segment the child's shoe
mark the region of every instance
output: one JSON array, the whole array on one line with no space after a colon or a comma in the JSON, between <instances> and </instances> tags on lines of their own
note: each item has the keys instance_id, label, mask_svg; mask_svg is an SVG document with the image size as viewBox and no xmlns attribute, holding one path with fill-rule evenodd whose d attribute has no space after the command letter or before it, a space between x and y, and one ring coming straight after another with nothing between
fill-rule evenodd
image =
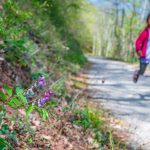
<instances>
[{"instance_id":1,"label":"child's shoe","mask_svg":"<svg viewBox=\"0 0 150 150\"><path fill-rule=\"evenodd\" d=\"M133 77L133 82L136 83L137 83L139 76L139 71L135 71Z\"/></svg>"}]
</instances>

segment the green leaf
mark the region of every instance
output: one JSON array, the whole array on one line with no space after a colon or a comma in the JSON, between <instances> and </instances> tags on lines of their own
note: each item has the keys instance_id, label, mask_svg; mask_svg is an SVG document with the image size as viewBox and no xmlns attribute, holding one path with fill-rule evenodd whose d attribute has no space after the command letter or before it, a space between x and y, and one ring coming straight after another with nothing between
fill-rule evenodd
<instances>
[{"instance_id":1,"label":"green leaf","mask_svg":"<svg viewBox=\"0 0 150 150\"><path fill-rule=\"evenodd\" d=\"M17 88L15 90L17 95L23 94L24 91L19 87L15 87Z\"/></svg>"},{"instance_id":2,"label":"green leaf","mask_svg":"<svg viewBox=\"0 0 150 150\"><path fill-rule=\"evenodd\" d=\"M17 142L17 140L16 133L11 131L10 129L9 131L9 126L6 124L2 124L0 131L0 134L7 136L7 137L15 142Z\"/></svg>"},{"instance_id":3,"label":"green leaf","mask_svg":"<svg viewBox=\"0 0 150 150\"><path fill-rule=\"evenodd\" d=\"M25 95L24 97L21 93L20 95L18 95L19 100L21 100L21 103L25 104L26 102L27 104L27 101L25 97Z\"/></svg>"},{"instance_id":4,"label":"green leaf","mask_svg":"<svg viewBox=\"0 0 150 150\"><path fill-rule=\"evenodd\" d=\"M40 108L35 105L34 110L38 112L42 118L46 120L47 118L48 120L49 114L48 116L48 111L44 108Z\"/></svg>"},{"instance_id":5,"label":"green leaf","mask_svg":"<svg viewBox=\"0 0 150 150\"><path fill-rule=\"evenodd\" d=\"M26 111L26 116L29 116L33 110L34 109L34 105L29 105L29 106Z\"/></svg>"},{"instance_id":6,"label":"green leaf","mask_svg":"<svg viewBox=\"0 0 150 150\"><path fill-rule=\"evenodd\" d=\"M13 96L12 95L12 88L9 86L5 84L4 87L4 88L6 91L9 97Z\"/></svg>"},{"instance_id":7,"label":"green leaf","mask_svg":"<svg viewBox=\"0 0 150 150\"><path fill-rule=\"evenodd\" d=\"M41 114L42 118L46 120L47 118L48 120L48 115L49 117L48 112L46 109L42 108L41 110Z\"/></svg>"},{"instance_id":8,"label":"green leaf","mask_svg":"<svg viewBox=\"0 0 150 150\"><path fill-rule=\"evenodd\" d=\"M0 147L2 150L5 149L7 147L11 150L16 150L9 144L11 143L9 143L4 139L0 137ZM3 148L4 149L2 149L2 148Z\"/></svg>"},{"instance_id":9,"label":"green leaf","mask_svg":"<svg viewBox=\"0 0 150 150\"><path fill-rule=\"evenodd\" d=\"M3 124L1 127L2 130L9 130L9 128L7 124Z\"/></svg>"},{"instance_id":10,"label":"green leaf","mask_svg":"<svg viewBox=\"0 0 150 150\"><path fill-rule=\"evenodd\" d=\"M0 140L0 150L6 150L6 145L2 143L1 142Z\"/></svg>"},{"instance_id":11,"label":"green leaf","mask_svg":"<svg viewBox=\"0 0 150 150\"><path fill-rule=\"evenodd\" d=\"M0 93L0 101L1 99L4 103L6 100L6 96L1 90Z\"/></svg>"},{"instance_id":12,"label":"green leaf","mask_svg":"<svg viewBox=\"0 0 150 150\"><path fill-rule=\"evenodd\" d=\"M2 122L2 119L5 115L6 114L6 110L4 106L2 105L0 105L0 126Z\"/></svg>"},{"instance_id":13,"label":"green leaf","mask_svg":"<svg viewBox=\"0 0 150 150\"><path fill-rule=\"evenodd\" d=\"M21 105L21 104L18 99L14 97L14 99L13 97L10 101L6 102L9 103L7 104L14 108L19 108L17 107Z\"/></svg>"}]
</instances>

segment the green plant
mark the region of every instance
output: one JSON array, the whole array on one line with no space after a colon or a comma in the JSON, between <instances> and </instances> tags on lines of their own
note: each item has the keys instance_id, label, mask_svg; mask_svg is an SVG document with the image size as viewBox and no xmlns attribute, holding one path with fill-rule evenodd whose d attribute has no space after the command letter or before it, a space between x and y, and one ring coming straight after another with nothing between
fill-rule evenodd
<instances>
[{"instance_id":1,"label":"green plant","mask_svg":"<svg viewBox=\"0 0 150 150\"><path fill-rule=\"evenodd\" d=\"M86 129L88 128L99 129L101 127L102 121L100 119L100 114L98 112L94 112L90 110L88 109L90 108L86 108L82 109L80 111L80 109L75 111L75 114L76 118L74 122L74 123L78 124L82 126Z\"/></svg>"},{"instance_id":2,"label":"green plant","mask_svg":"<svg viewBox=\"0 0 150 150\"><path fill-rule=\"evenodd\" d=\"M30 27L26 24L24 23L33 15L28 11L23 11L18 5L18 3L13 0L6 0L3 4L3 14L2 12L0 18L0 22L2 26L0 30L2 37L2 38L4 42L3 47L5 51L5 58L9 61L14 64L19 64L22 66L27 66L28 62L24 59L24 54L28 52L29 50L30 49L26 47L27 41L28 43L28 38L23 37L27 32L29 28Z\"/></svg>"},{"instance_id":3,"label":"green plant","mask_svg":"<svg viewBox=\"0 0 150 150\"><path fill-rule=\"evenodd\" d=\"M75 124L81 126L85 129L90 129L92 130L94 134L94 138L97 143L99 143L99 147L100 149L106 145L112 150L114 150L116 148L125 148L125 146L117 141L113 136L111 131L107 129L103 129L102 124L103 126L103 122L100 117L101 116L101 112L98 110L90 108L92 107L86 106L84 108L80 109L75 109L74 111L69 109L70 108L66 108L66 111L73 111L74 115L73 119L71 121Z\"/></svg>"},{"instance_id":4,"label":"green plant","mask_svg":"<svg viewBox=\"0 0 150 150\"><path fill-rule=\"evenodd\" d=\"M5 105L0 105L0 125L1 125L3 117L6 115L6 110L4 106Z\"/></svg>"},{"instance_id":5,"label":"green plant","mask_svg":"<svg viewBox=\"0 0 150 150\"><path fill-rule=\"evenodd\" d=\"M13 89L9 86L4 84L3 88L4 88L3 92L1 89L0 94L0 100L4 101L3 102L16 109L27 103L26 99L24 95L24 92L21 88L17 87L16 86L15 93L14 95Z\"/></svg>"},{"instance_id":6,"label":"green plant","mask_svg":"<svg viewBox=\"0 0 150 150\"><path fill-rule=\"evenodd\" d=\"M21 135L26 133L30 133L29 134L31 138L34 137L35 133L33 129L29 126L31 126L31 123L28 117L25 117L15 116L15 118L13 118L15 126L15 130L17 134Z\"/></svg>"},{"instance_id":7,"label":"green plant","mask_svg":"<svg viewBox=\"0 0 150 150\"><path fill-rule=\"evenodd\" d=\"M54 83L54 85L52 85L53 92L54 90L56 94L60 96L65 96L65 95L67 91L66 92L65 81L65 77L63 77L61 78Z\"/></svg>"},{"instance_id":8,"label":"green plant","mask_svg":"<svg viewBox=\"0 0 150 150\"><path fill-rule=\"evenodd\" d=\"M40 107L35 106L35 109L40 115L44 120L48 119L49 115L47 109L43 108L38 108Z\"/></svg>"},{"instance_id":9,"label":"green plant","mask_svg":"<svg viewBox=\"0 0 150 150\"><path fill-rule=\"evenodd\" d=\"M0 137L0 149L2 150L6 150L4 149L9 148L11 150L15 150L11 145L11 144L4 139Z\"/></svg>"},{"instance_id":10,"label":"green plant","mask_svg":"<svg viewBox=\"0 0 150 150\"><path fill-rule=\"evenodd\" d=\"M48 113L47 109L43 107L47 101L49 101L54 94L49 88L49 90L45 90L46 87L47 89L46 84L45 78L44 76L40 76L31 86L32 87L26 90L21 89L23 88L17 87L16 86L15 90L13 89L9 86L4 84L0 91L0 100L4 101L2 102L4 103L14 108L14 109L23 108L26 110L26 117L28 117L31 113L34 110L38 112L44 119L47 119L48 117ZM56 82L54 85L57 84ZM38 96L39 98L39 99L37 98Z\"/></svg>"},{"instance_id":11,"label":"green plant","mask_svg":"<svg viewBox=\"0 0 150 150\"><path fill-rule=\"evenodd\" d=\"M5 55L6 53L5 57L8 61L17 63L21 65L22 66L27 66L27 62L24 58L23 60L23 57L26 51L27 53L28 51L28 49L24 46L26 42L26 41L22 39L23 40L8 40L6 41L5 39L5 43L7 46L5 49Z\"/></svg>"},{"instance_id":12,"label":"green plant","mask_svg":"<svg viewBox=\"0 0 150 150\"><path fill-rule=\"evenodd\" d=\"M6 110L4 105L0 105L0 128L1 126L0 131L0 135L2 135L6 137L8 139L10 140L8 141L12 141L16 143L17 141L16 133L14 131L10 131L8 125L3 123L2 122L3 119L6 115ZM2 150L6 150L4 149L9 148L10 150L14 150L14 149L9 142L5 139L0 137L0 149ZM8 88L5 84L5 88L6 88L8 89L7 91L10 96L11 92L9 89L9 86Z\"/></svg>"},{"instance_id":13,"label":"green plant","mask_svg":"<svg viewBox=\"0 0 150 150\"><path fill-rule=\"evenodd\" d=\"M33 139L31 138L30 138L27 140L29 144L32 144L33 143Z\"/></svg>"},{"instance_id":14,"label":"green plant","mask_svg":"<svg viewBox=\"0 0 150 150\"><path fill-rule=\"evenodd\" d=\"M16 134L15 132L9 130L9 128L7 124L3 124L1 125L0 134L3 135L4 135L11 140L16 143L17 143L17 139Z\"/></svg>"},{"instance_id":15,"label":"green plant","mask_svg":"<svg viewBox=\"0 0 150 150\"><path fill-rule=\"evenodd\" d=\"M45 76L43 77L48 78L50 74L44 71L44 70L40 70L34 73L32 73L32 80L36 80L41 76Z\"/></svg>"}]
</instances>

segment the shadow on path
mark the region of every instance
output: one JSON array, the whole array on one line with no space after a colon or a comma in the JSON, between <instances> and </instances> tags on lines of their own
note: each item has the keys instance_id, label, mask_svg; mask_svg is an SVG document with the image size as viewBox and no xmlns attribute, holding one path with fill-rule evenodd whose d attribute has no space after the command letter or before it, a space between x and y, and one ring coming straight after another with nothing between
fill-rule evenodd
<instances>
[{"instance_id":1,"label":"shadow on path","mask_svg":"<svg viewBox=\"0 0 150 150\"><path fill-rule=\"evenodd\" d=\"M148 75L140 77L139 81L136 85L132 81L132 76L135 69L134 67L126 63L116 61L101 59L93 57L88 57L89 61L93 64L92 65L90 72L86 70L84 73L86 77L87 75L89 88L87 89L91 92L90 96L93 100L98 101L107 109L111 110L112 114L119 118L123 119L131 124L132 124L133 128L137 128L135 133L137 138L141 140L142 144L148 142L150 142L150 136L147 131L150 131L150 75Z\"/></svg>"}]
</instances>

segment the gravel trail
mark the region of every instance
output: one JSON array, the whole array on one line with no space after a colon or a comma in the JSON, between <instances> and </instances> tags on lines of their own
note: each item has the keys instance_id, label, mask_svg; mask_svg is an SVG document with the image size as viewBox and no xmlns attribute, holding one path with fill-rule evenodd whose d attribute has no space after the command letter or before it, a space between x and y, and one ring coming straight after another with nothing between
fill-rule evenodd
<instances>
[{"instance_id":1,"label":"gravel trail","mask_svg":"<svg viewBox=\"0 0 150 150\"><path fill-rule=\"evenodd\" d=\"M146 75L142 76L137 84L134 84L132 80L132 76L135 69L135 67L129 64L117 61L110 60L98 58L99 57L89 56L88 59L92 64L92 66L89 72L88 73L89 81L88 79L89 89L95 93L91 95L93 99L94 100L99 101L104 107L112 112L112 115L128 123L130 126L129 131L130 129L130 140L133 141L135 149L136 150L139 145L142 145L143 149L146 150L150 150L150 74L149 76L147 72Z\"/></svg>"}]
</instances>

